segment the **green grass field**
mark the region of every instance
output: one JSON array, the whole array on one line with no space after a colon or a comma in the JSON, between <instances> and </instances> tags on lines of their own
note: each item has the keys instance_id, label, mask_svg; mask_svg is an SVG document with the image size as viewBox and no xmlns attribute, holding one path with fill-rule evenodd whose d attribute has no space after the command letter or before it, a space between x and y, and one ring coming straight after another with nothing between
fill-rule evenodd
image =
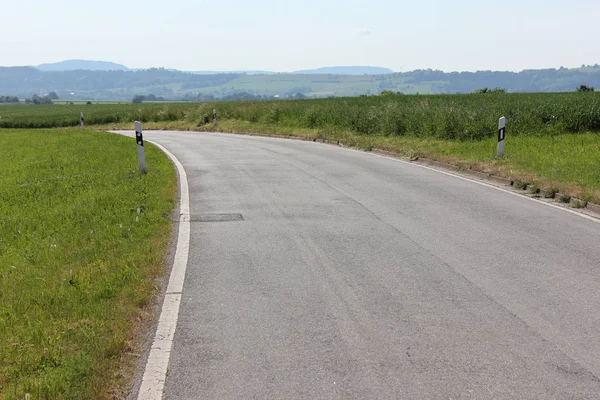
<instances>
[{"instance_id":1,"label":"green grass field","mask_svg":"<svg viewBox=\"0 0 600 400\"><path fill-rule=\"evenodd\" d=\"M145 147L149 174L141 176L137 170L136 148L132 139L108 133L87 131L83 134L74 129L0 130L0 283L0 398L23 399L28 392L31 399L102 398L123 398L119 389L130 374L132 363L125 355L135 350L135 341L146 307L157 291L157 278L164 274L166 252L170 241L171 221L168 217L173 208L176 195L176 177L172 164L162 152L150 145Z\"/></svg>"}]
</instances>

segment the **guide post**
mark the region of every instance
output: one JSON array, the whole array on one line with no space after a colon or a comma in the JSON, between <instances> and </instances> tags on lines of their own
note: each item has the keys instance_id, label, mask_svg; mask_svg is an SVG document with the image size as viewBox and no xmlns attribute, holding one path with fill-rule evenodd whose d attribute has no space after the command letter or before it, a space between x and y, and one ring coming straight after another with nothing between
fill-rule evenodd
<instances>
[{"instance_id":1,"label":"guide post","mask_svg":"<svg viewBox=\"0 0 600 400\"><path fill-rule=\"evenodd\" d=\"M136 134L136 139L138 158L140 172L145 174L147 172L146 169L144 150L142 130L142 124L138 121L134 122Z\"/></svg>"},{"instance_id":2,"label":"guide post","mask_svg":"<svg viewBox=\"0 0 600 400\"><path fill-rule=\"evenodd\" d=\"M498 141L497 156L499 157L503 157L505 152L505 145L506 123L506 119L507 118L503 117L499 119Z\"/></svg>"}]
</instances>

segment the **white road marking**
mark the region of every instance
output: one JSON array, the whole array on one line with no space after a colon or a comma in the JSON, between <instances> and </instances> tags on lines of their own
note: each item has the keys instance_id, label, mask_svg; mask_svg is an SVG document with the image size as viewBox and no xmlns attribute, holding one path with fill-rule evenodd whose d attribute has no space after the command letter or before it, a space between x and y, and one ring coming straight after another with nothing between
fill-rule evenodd
<instances>
[{"instance_id":1,"label":"white road marking","mask_svg":"<svg viewBox=\"0 0 600 400\"><path fill-rule=\"evenodd\" d=\"M190 230L189 188L186 173L182 165L174 155L158 143L148 141L156 146L169 156L175 165L179 173L180 195L180 214L178 238L173 267L170 277L156 332L144 372L140 389L138 395L138 400L158 400L162 399L173 340L176 328L189 252Z\"/></svg>"},{"instance_id":2,"label":"white road marking","mask_svg":"<svg viewBox=\"0 0 600 400\"><path fill-rule=\"evenodd\" d=\"M600 223L600 219L592 217L580 212L566 208L550 203L541 201L500 187L452 173L438 169L407 161L396 158L369 152L364 152L359 150L344 148L345 150L358 151L374 156L391 160L437 172L460 179L481 185L525 199L566 212L576 215L596 223Z\"/></svg>"}]
</instances>

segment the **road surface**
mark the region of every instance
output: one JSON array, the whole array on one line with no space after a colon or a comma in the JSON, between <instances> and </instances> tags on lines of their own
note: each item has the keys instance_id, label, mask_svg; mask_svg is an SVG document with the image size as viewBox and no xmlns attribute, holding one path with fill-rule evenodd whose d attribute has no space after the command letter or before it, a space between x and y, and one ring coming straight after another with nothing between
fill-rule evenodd
<instances>
[{"instance_id":1,"label":"road surface","mask_svg":"<svg viewBox=\"0 0 600 400\"><path fill-rule=\"evenodd\" d=\"M145 132L145 138L158 142L174 153L186 169L190 190L190 251L164 397L173 399L600 399L600 224L548 206L463 179L388 158L317 143L245 136L176 132Z\"/></svg>"}]
</instances>

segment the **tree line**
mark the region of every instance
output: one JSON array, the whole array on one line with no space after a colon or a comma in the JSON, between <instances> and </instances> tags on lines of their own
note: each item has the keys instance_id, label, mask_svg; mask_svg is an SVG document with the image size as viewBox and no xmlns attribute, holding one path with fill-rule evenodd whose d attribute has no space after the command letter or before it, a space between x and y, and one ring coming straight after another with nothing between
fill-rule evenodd
<instances>
[{"instance_id":1,"label":"tree line","mask_svg":"<svg viewBox=\"0 0 600 400\"><path fill-rule=\"evenodd\" d=\"M17 103L19 102L19 98L16 96L0 96L0 103Z\"/></svg>"}]
</instances>

